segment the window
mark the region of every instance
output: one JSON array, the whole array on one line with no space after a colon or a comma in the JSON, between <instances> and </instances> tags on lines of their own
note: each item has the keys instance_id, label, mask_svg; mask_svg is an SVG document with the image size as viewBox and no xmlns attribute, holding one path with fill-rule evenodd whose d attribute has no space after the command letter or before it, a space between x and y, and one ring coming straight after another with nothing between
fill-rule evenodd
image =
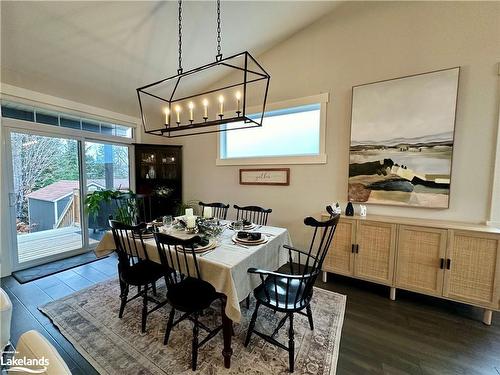
<instances>
[{"instance_id":1,"label":"window","mask_svg":"<svg viewBox=\"0 0 500 375\"><path fill-rule=\"evenodd\" d=\"M27 121L34 121L34 115L33 110L28 107L23 106L19 105L6 106L2 105L1 111L2 115L2 117L6 117Z\"/></svg>"},{"instance_id":2,"label":"window","mask_svg":"<svg viewBox=\"0 0 500 375\"><path fill-rule=\"evenodd\" d=\"M127 138L133 138L133 128L129 126L102 122L94 120L72 116L65 113L54 112L47 110L8 101L1 101L1 111L2 117L21 120L48 125L50 125L102 134L105 135Z\"/></svg>"},{"instance_id":3,"label":"window","mask_svg":"<svg viewBox=\"0 0 500 375\"><path fill-rule=\"evenodd\" d=\"M219 133L219 157L216 164L222 165L255 164L284 164L323 163L327 161L324 152L324 114L326 101L324 95L319 97L307 98L269 106L270 110L265 113L262 127L258 127L224 132ZM258 118L262 114L256 113L249 116L251 118ZM232 124L228 124L227 129L231 128ZM300 101L305 102L314 102L305 104Z\"/></svg>"},{"instance_id":4,"label":"window","mask_svg":"<svg viewBox=\"0 0 500 375\"><path fill-rule=\"evenodd\" d=\"M44 124L53 125L58 126L59 122L59 118L57 114L54 114L49 112L41 111L37 111L36 116L36 122Z\"/></svg>"}]
</instances>

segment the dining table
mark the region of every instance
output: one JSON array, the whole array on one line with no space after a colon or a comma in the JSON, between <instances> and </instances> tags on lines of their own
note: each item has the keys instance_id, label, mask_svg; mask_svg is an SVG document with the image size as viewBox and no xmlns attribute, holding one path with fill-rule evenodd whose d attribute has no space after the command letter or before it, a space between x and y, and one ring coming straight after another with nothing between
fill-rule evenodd
<instances>
[{"instance_id":1,"label":"dining table","mask_svg":"<svg viewBox=\"0 0 500 375\"><path fill-rule=\"evenodd\" d=\"M215 247L203 253L197 254L202 279L210 284L221 294L224 305L222 311L223 333L224 347L222 351L225 367L230 368L232 349L233 324L241 321L241 303L261 282L259 275L250 274L246 271L251 267L274 271L288 262L288 254L282 245L292 245L288 229L270 226L255 226L249 232L258 232L265 236L267 241L261 244L254 245L242 244L235 242L234 238L236 231L231 228L230 221L220 221L225 228ZM113 252L116 248L111 231L106 231L94 251L98 258L106 256ZM144 239L145 248L149 260L160 263L160 258L154 238ZM173 236L185 239L196 234L190 234L183 230L171 228L167 233Z\"/></svg>"}]
</instances>

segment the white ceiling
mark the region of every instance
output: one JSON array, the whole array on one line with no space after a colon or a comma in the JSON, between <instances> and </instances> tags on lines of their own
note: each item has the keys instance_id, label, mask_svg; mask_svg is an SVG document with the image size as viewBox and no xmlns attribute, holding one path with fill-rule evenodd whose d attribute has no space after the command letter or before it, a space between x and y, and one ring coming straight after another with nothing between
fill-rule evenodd
<instances>
[{"instance_id":1,"label":"white ceiling","mask_svg":"<svg viewBox=\"0 0 500 375\"><path fill-rule=\"evenodd\" d=\"M177 73L177 1L154 1L47 2L1 1L1 80L5 83L138 117L138 109L135 88ZM246 50L256 56L332 10L338 3L331 1L222 1L222 51L225 56ZM183 58L185 70L214 60L216 52L215 13L215 1L196 2L185 1L183 7Z\"/></svg>"}]
</instances>

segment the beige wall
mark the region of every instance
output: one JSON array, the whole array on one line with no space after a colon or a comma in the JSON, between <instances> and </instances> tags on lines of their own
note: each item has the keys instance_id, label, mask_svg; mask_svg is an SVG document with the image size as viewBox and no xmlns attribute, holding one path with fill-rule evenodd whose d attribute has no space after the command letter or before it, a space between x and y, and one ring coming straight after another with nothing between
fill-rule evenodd
<instances>
[{"instance_id":1,"label":"beige wall","mask_svg":"<svg viewBox=\"0 0 500 375\"><path fill-rule=\"evenodd\" d=\"M496 64L500 61L500 3L459 2L409 2L365 3L354 2L342 5L330 14L259 57L259 61L271 75L270 102L329 92L331 96L327 112L327 146L328 163L323 165L291 165L291 183L289 187L239 186L238 181L238 167L216 166L216 135L191 137L169 143L184 144L184 194L186 199L196 199L244 204L257 204L274 209L270 223L290 228L295 244L304 245L307 238L303 229L302 220L305 216L319 213L328 202L340 201L344 209L347 194L348 152L349 143L351 87L355 85L461 65L461 70L452 176L450 208L441 210L378 206L368 206L368 213L477 222L488 220L493 174L494 153L498 122L499 80ZM142 142L159 141L156 137L145 137Z\"/></svg>"}]
</instances>

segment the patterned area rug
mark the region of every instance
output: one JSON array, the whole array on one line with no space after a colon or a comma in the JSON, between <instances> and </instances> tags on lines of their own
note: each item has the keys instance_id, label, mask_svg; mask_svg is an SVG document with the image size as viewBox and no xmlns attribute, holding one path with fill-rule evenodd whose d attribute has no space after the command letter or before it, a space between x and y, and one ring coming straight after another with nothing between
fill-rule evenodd
<instances>
[{"instance_id":1,"label":"patterned area rug","mask_svg":"<svg viewBox=\"0 0 500 375\"><path fill-rule=\"evenodd\" d=\"M146 334L140 333L141 301L137 299L127 304L123 318L118 319L119 301L119 285L117 280L110 280L93 286L43 306L39 309L49 317L62 333L89 362L102 374L162 374L193 374L190 366L192 330L192 322L184 321L173 329L167 346L162 345L169 307L162 308L149 315ZM312 306L315 328L313 332L309 329L307 317L297 314L294 320L296 353L296 373L330 375L335 374L346 301L346 296L315 288ZM254 334L248 348L242 346L254 306L253 298L249 311L242 305L242 323L234 325L235 333L232 344L233 352L230 370L224 369L221 351L223 346L221 332L199 350L197 374L288 374L288 353L266 342ZM256 326L259 331L271 334L282 316L261 306ZM220 308L216 303L201 319L209 328L220 324ZM277 335L277 340L287 345L287 323ZM159 289L159 299L163 299L166 290L164 286ZM205 333L200 330L200 341Z\"/></svg>"}]
</instances>

